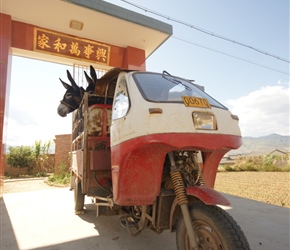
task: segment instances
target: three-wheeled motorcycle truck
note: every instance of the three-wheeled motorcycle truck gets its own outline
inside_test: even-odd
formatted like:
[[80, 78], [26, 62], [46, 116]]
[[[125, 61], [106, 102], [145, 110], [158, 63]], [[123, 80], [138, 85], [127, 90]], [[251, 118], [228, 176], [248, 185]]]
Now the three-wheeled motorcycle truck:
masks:
[[176, 233], [177, 248], [181, 250], [198, 249], [223, 249], [227, 250], [250, 249], [244, 234], [233, 218], [218, 205], [229, 206], [230, 202], [213, 188], [219, 163], [228, 150], [239, 148], [242, 142], [237, 116], [232, 114], [226, 107], [207, 94], [202, 87], [189, 80], [173, 76], [166, 72], [158, 73], [135, 71], [124, 71], [120, 69], [96, 87], [96, 93], [86, 92], [78, 109], [73, 112], [72, 147], [72, 177], [74, 181], [75, 209], [76, 215], [83, 212], [85, 195], [91, 197], [96, 206], [96, 217], [118, 215], [121, 225], [128, 230], [130, 235], [135, 236], [146, 228], [160, 234], [165, 229]]

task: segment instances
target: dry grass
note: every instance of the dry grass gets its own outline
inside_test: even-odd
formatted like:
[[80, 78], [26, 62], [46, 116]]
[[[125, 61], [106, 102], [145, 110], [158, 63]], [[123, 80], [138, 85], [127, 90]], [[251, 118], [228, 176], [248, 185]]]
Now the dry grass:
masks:
[[242, 197], [271, 204], [290, 208], [290, 172], [218, 172], [216, 178], [215, 189], [218, 191]]

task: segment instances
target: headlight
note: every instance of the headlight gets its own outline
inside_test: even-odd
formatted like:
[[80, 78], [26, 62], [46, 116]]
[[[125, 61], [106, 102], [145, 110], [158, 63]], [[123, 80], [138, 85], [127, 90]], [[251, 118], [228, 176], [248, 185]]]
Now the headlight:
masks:
[[207, 112], [194, 112], [192, 113], [194, 125], [196, 129], [205, 130], [217, 130], [217, 126], [216, 119], [214, 115], [214, 114]]

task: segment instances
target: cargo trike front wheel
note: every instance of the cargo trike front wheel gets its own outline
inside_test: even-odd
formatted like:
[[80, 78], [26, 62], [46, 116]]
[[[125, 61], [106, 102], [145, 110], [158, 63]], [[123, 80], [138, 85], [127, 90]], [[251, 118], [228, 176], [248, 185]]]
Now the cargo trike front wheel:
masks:
[[[246, 238], [243, 232], [232, 217], [226, 212], [220, 208], [216, 206], [209, 206], [204, 204], [200, 202], [201, 203], [196, 203], [190, 206], [189, 210], [195, 235], [197, 239], [198, 249], [212, 249], [235, 250], [250, 250], [250, 248]], [[178, 250], [190, 250], [189, 238], [188, 238], [183, 217], [181, 216], [178, 222], [176, 230], [176, 236], [177, 246]]]
[[83, 214], [84, 212], [84, 202], [85, 196], [82, 192], [81, 182], [78, 177], [75, 177], [74, 194], [74, 204], [75, 214]]

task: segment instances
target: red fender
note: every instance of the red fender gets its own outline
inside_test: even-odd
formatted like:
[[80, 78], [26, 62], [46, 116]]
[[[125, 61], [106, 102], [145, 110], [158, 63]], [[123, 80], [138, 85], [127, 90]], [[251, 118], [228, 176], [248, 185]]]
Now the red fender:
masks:
[[[196, 197], [207, 205], [219, 205], [230, 206], [231, 204], [228, 199], [225, 198], [225, 197], [215, 190], [211, 188], [204, 186], [194, 186], [186, 188], [186, 191], [187, 195]], [[177, 199], [176, 197], [172, 204], [170, 215], [170, 231], [172, 231], [172, 229], [173, 217], [176, 206], [178, 205]]]
[[231, 204], [228, 199], [225, 198], [225, 197], [215, 190], [211, 188], [204, 186], [191, 186], [193, 187], [186, 188], [186, 191], [187, 195], [195, 196], [207, 205], [219, 205], [230, 206]]

